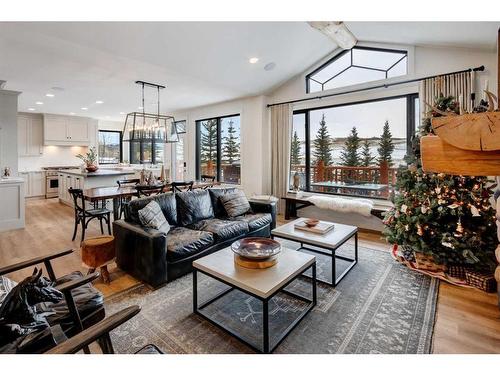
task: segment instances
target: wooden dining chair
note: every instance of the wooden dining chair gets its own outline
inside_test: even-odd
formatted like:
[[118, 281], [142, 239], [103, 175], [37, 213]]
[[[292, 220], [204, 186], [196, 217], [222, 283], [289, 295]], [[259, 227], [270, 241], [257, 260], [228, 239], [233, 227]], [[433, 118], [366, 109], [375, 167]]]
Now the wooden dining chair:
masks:
[[[117, 180], [117, 183], [120, 188], [123, 187], [133, 187], [137, 185], [140, 181], [139, 177], [133, 179], [127, 179]], [[133, 197], [131, 196], [127, 196], [125, 197], [120, 197], [119, 204], [119, 218], [121, 219], [124, 213], [125, 209], [125, 204], [131, 201]], [[139, 194], [137, 194], [137, 197], [139, 197]]]
[[100, 223], [101, 234], [104, 234], [103, 220], [107, 223], [108, 231], [109, 235], [111, 235], [111, 224], [110, 226], [111, 211], [105, 208], [87, 209], [85, 207], [85, 201], [82, 189], [74, 189], [70, 187], [68, 190], [74, 201], [75, 219], [74, 231], [72, 241], [74, 241], [77, 233], [78, 225], [81, 224], [82, 228], [82, 234], [81, 241], [83, 241], [85, 237], [85, 232], [87, 228], [90, 221], [94, 219], [98, 219]]
[[192, 191], [193, 189], [194, 181], [182, 181], [178, 182], [172, 182], [171, 185], [171, 191], [175, 193], [178, 192], [188, 191]]
[[161, 184], [149, 185], [136, 185], [136, 188], [138, 192], [139, 197], [149, 196], [156, 195], [160, 194], [164, 192], [165, 185], [162, 182]]
[[203, 187], [203, 189], [207, 189], [213, 187], [214, 185], [213, 183], [215, 182], [216, 176], [212, 175], [201, 175], [200, 177], [200, 181], [205, 182], [211, 182], [212, 184], [207, 185]]

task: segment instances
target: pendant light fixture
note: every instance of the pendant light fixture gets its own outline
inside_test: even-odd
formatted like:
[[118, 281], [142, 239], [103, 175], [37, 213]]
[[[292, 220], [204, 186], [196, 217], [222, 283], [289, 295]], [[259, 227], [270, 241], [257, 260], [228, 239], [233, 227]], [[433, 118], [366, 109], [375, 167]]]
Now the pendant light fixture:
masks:
[[[173, 143], [179, 141], [178, 134], [175, 123], [175, 119], [173, 116], [160, 114], [160, 90], [165, 88], [165, 86], [160, 85], [143, 81], [136, 81], [135, 83], [141, 86], [142, 100], [141, 112], [132, 112], [127, 114], [122, 135], [122, 141], [127, 142], [140, 142]], [[145, 112], [145, 87], [151, 87], [156, 89], [157, 93], [157, 114]]]

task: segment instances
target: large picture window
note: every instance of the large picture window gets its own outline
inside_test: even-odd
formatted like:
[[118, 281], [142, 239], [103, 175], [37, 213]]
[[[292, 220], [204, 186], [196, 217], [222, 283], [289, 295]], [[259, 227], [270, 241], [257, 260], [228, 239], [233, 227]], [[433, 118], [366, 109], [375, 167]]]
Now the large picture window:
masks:
[[121, 131], [117, 131], [99, 130], [98, 145], [98, 160], [99, 164], [117, 164], [122, 162], [122, 150], [121, 135]]
[[160, 164], [164, 162], [164, 151], [165, 143], [161, 142], [156, 142], [151, 140], [145, 141], [130, 141], [130, 164]]
[[418, 122], [418, 102], [416, 94], [405, 96], [389, 98], [372, 101], [299, 111], [294, 112], [290, 159], [291, 168], [290, 189], [299, 184], [301, 190], [314, 192], [387, 199], [392, 192], [396, 179], [396, 171], [399, 166], [403, 165], [410, 139], [415, 132], [416, 122]]
[[197, 168], [197, 179], [204, 175], [216, 177], [217, 181], [233, 184], [241, 184], [240, 139], [240, 115], [232, 115], [230, 116], [219, 117], [196, 121], [197, 136], [196, 137], [197, 150], [196, 154]]
[[408, 51], [364, 47], [355, 47], [350, 50], [346, 50], [335, 56], [316, 70], [306, 76], [306, 92], [309, 93], [323, 91], [373, 81], [382, 80], [407, 74], [408, 66]]

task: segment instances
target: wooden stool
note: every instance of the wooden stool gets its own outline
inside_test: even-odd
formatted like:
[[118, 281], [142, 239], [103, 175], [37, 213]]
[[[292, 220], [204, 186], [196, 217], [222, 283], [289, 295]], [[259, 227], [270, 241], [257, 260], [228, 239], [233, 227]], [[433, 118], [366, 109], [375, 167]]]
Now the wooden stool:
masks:
[[81, 242], [82, 263], [89, 268], [89, 274], [95, 271], [96, 268], [100, 268], [100, 272], [104, 283], [109, 284], [110, 278], [107, 265], [115, 260], [115, 245], [113, 236], [99, 236], [97, 237], [89, 238]]

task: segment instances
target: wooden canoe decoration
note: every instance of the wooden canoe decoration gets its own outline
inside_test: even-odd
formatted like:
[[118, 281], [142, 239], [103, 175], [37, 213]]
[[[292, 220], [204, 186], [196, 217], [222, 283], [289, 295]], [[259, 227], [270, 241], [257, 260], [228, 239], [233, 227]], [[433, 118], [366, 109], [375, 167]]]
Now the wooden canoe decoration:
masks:
[[461, 149], [475, 151], [489, 151], [500, 150], [500, 112], [484, 112], [480, 113], [470, 113], [457, 116], [452, 116], [436, 117], [432, 119], [432, 125], [434, 132], [446, 142]]
[[421, 137], [421, 147], [422, 167], [425, 172], [430, 172], [443, 173], [455, 175], [474, 176], [496, 176], [500, 175], [500, 151], [473, 151], [457, 148], [442, 140], [440, 136], [429, 135]]

